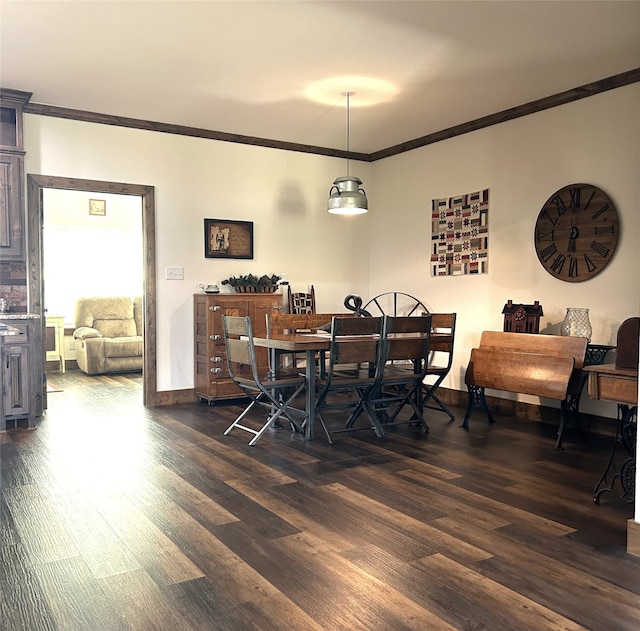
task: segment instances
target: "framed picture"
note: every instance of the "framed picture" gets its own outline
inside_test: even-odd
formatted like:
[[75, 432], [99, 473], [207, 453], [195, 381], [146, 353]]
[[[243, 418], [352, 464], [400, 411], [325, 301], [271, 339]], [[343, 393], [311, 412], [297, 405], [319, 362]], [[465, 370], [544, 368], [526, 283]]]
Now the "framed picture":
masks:
[[204, 219], [205, 258], [222, 258], [253, 259], [253, 222], [210, 219]]
[[106, 216], [106, 200], [102, 199], [89, 199], [89, 214], [97, 216]]

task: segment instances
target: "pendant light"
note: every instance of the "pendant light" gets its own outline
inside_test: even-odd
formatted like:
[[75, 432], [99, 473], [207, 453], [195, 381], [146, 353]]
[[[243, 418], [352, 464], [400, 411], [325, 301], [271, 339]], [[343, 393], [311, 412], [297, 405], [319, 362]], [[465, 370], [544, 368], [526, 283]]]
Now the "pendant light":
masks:
[[329, 192], [328, 207], [328, 212], [334, 214], [352, 215], [366, 213], [368, 209], [368, 203], [365, 191], [361, 188], [362, 182], [358, 177], [349, 175], [349, 159], [348, 155], [350, 148], [350, 97], [354, 95], [354, 92], [341, 93], [346, 97], [346, 107], [347, 121], [346, 128], [347, 170], [347, 175], [335, 179]]

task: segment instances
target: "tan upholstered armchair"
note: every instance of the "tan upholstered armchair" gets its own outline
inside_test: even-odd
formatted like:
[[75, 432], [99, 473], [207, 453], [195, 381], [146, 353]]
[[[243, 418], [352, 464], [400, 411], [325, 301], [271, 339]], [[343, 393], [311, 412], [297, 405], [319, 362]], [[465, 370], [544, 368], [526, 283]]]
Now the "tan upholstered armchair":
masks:
[[77, 327], [73, 335], [76, 342], [76, 359], [80, 369], [90, 375], [110, 373], [141, 371], [143, 366], [143, 328], [142, 299], [138, 297], [134, 299], [127, 297], [94, 297], [79, 299], [76, 304], [75, 322]]

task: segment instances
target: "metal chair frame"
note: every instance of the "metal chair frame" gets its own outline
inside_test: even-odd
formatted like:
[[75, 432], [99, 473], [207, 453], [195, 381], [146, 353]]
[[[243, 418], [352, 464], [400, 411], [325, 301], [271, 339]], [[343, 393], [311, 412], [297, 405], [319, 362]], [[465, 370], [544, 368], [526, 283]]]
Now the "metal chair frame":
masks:
[[[316, 402], [316, 414], [325, 432], [329, 443], [333, 444], [332, 434], [362, 429], [373, 429], [376, 435], [382, 439], [384, 432], [369, 401], [369, 395], [379, 384], [385, 359], [385, 347], [383, 331], [384, 317], [362, 318], [348, 316], [332, 318], [331, 337], [328, 366], [325, 376], [321, 372], [318, 376], [319, 393]], [[342, 429], [329, 429], [323, 413], [329, 410], [344, 410], [349, 412], [349, 416]], [[365, 427], [354, 427], [355, 421], [363, 410], [371, 423]]]
[[[260, 375], [257, 363], [251, 321], [248, 316], [222, 316], [228, 374], [251, 401], [245, 409], [225, 431], [223, 435], [229, 435], [234, 428], [242, 429], [254, 435], [249, 444], [253, 447], [269, 428], [277, 424], [282, 416], [286, 417], [295, 431], [302, 432], [304, 424], [294, 418], [294, 412], [306, 415], [305, 411], [291, 405], [294, 400], [305, 388], [305, 376], [300, 374], [281, 376], [274, 375], [270, 372], [263, 376]], [[245, 417], [256, 407], [264, 409], [267, 413], [267, 419], [257, 430], [243, 423]]]
[[[443, 402], [437, 397], [436, 392], [438, 388], [449, 373], [452, 367], [457, 315], [456, 313], [440, 313], [436, 314], [431, 314], [432, 318], [432, 332], [436, 333], [439, 332], [449, 333], [451, 337], [450, 341], [439, 342], [435, 337], [431, 343], [431, 351], [432, 355], [426, 373], [425, 378], [435, 376], [436, 380], [433, 384], [423, 383], [423, 390], [424, 394], [422, 402], [423, 408], [426, 408], [441, 411], [448, 415], [451, 420], [455, 420], [455, 416]], [[433, 365], [434, 352], [442, 352], [448, 354], [447, 361], [445, 365]], [[428, 405], [432, 400], [435, 405]]]
[[[422, 393], [422, 383], [427, 371], [430, 353], [431, 315], [417, 316], [385, 316], [384, 332], [386, 361], [383, 367], [379, 388], [370, 395], [369, 403], [377, 415], [382, 425], [421, 424], [426, 432], [430, 430], [423, 416]], [[408, 405], [413, 409], [413, 415], [409, 420], [401, 422], [396, 421], [399, 413]]]

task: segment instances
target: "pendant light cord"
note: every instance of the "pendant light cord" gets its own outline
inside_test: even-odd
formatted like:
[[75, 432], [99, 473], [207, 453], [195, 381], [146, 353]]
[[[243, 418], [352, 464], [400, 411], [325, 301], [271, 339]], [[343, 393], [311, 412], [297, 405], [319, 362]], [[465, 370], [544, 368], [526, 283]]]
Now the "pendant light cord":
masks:
[[355, 93], [350, 92], [346, 92], [346, 142], [347, 156], [346, 161], [347, 171], [346, 175], [349, 176], [349, 170], [350, 162], [349, 158], [350, 146], [350, 96]]

